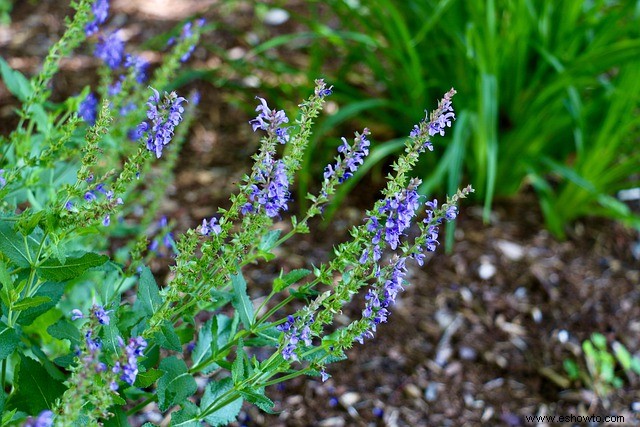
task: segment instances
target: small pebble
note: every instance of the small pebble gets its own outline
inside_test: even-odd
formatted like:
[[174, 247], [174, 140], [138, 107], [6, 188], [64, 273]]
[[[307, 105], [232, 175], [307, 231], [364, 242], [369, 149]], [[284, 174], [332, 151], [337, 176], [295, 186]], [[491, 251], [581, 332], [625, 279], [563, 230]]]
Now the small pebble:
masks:
[[461, 346], [459, 349], [459, 355], [461, 359], [469, 361], [475, 360], [477, 356], [477, 352], [471, 347], [465, 346]]
[[497, 270], [495, 266], [492, 264], [488, 262], [482, 262], [478, 269], [478, 274], [481, 279], [486, 280], [487, 280], [494, 276]]
[[343, 417], [333, 417], [324, 420], [319, 423], [318, 425], [322, 427], [344, 427], [346, 422]]
[[422, 395], [420, 388], [415, 385], [415, 384], [410, 383], [405, 386], [404, 390], [407, 395], [408, 396], [412, 398], [418, 398]]
[[504, 240], [500, 240], [495, 244], [498, 248], [506, 258], [513, 261], [517, 261], [523, 258], [525, 252], [524, 248], [520, 245], [509, 241]]
[[426, 389], [425, 388], [424, 396], [426, 401], [431, 402], [435, 401], [436, 400], [438, 395], [439, 383], [434, 382], [430, 382]]
[[285, 9], [275, 8], [270, 10], [265, 14], [264, 19], [264, 24], [276, 26], [284, 23], [289, 20], [290, 15]]
[[339, 400], [342, 405], [346, 407], [352, 406], [360, 400], [360, 396], [358, 393], [352, 392], [348, 392], [340, 396]]
[[542, 314], [542, 313], [539, 308], [536, 307], [532, 309], [532, 317], [535, 323], [539, 323], [541, 322], [543, 317]]
[[568, 331], [567, 331], [563, 329], [558, 332], [558, 339], [560, 343], [564, 344], [568, 341], [569, 335]]
[[640, 401], [636, 401], [631, 403], [631, 410], [634, 412], [640, 412]]

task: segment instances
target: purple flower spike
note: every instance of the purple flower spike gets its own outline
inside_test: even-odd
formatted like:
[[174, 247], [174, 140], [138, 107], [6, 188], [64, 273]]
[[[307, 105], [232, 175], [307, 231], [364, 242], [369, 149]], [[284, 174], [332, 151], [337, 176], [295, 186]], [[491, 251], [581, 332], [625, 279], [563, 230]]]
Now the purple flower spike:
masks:
[[113, 370], [115, 374], [121, 372], [120, 379], [130, 385], [133, 385], [138, 373], [137, 359], [143, 355], [148, 343], [141, 337], [137, 337], [135, 338], [131, 338], [124, 350], [126, 361], [123, 365], [118, 364], [118, 371]]
[[92, 11], [94, 15], [94, 20], [88, 23], [85, 28], [85, 35], [90, 36], [97, 32], [99, 28], [98, 27], [105, 22], [108, 16], [109, 8], [109, 0], [97, 0], [92, 7]]
[[157, 158], [161, 157], [164, 146], [170, 142], [174, 134], [174, 129], [183, 119], [182, 115], [184, 108], [181, 104], [187, 100], [183, 97], [179, 97], [174, 91], [169, 94], [165, 93], [164, 98], [161, 103], [160, 93], [152, 87], [153, 94], [149, 98], [146, 105], [148, 106], [147, 115], [148, 121], [142, 122], [137, 129], [137, 133], [142, 136], [147, 133], [147, 149], [155, 154]]
[[287, 142], [289, 138], [288, 132], [288, 128], [280, 128], [280, 125], [290, 122], [283, 110], [270, 110], [265, 99], [258, 97], [255, 98], [260, 100], [260, 104], [256, 109], [259, 113], [257, 117], [249, 121], [252, 126], [254, 132], [259, 129], [263, 130], [276, 137], [279, 143], [283, 144]]
[[98, 100], [93, 93], [89, 93], [85, 99], [79, 104], [78, 111], [78, 116], [80, 117], [90, 125], [92, 126], [96, 123], [97, 115]]
[[121, 63], [123, 59], [125, 46], [124, 42], [120, 37], [118, 31], [112, 33], [105, 38], [101, 37], [99, 42], [96, 46], [94, 54], [98, 58], [102, 60], [106, 65], [112, 69], [116, 69]]
[[267, 155], [260, 166], [254, 182], [250, 187], [252, 192], [249, 195], [250, 202], [245, 205], [242, 209], [243, 214], [256, 212], [263, 208], [268, 217], [272, 218], [278, 216], [280, 211], [289, 209], [287, 205], [290, 195], [288, 188], [289, 186], [289, 180], [286, 173], [286, 168], [283, 160], [274, 161], [271, 157]]
[[134, 55], [127, 55], [125, 60], [124, 67], [130, 68], [134, 70], [135, 78], [138, 83], [144, 83], [147, 78], [147, 70], [149, 66], [149, 63], [141, 57]]

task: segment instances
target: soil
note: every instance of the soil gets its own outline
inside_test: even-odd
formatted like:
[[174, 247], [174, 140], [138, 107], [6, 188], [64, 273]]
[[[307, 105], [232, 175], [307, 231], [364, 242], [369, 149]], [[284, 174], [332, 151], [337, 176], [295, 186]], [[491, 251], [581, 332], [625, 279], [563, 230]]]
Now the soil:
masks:
[[[408, 277], [410, 284], [399, 298], [387, 323], [379, 326], [375, 338], [349, 350], [348, 360], [328, 366], [332, 377], [324, 383], [315, 378], [298, 378], [266, 392], [274, 401], [276, 414], [268, 415], [249, 405], [244, 406], [236, 426], [493, 426], [556, 425], [525, 421], [527, 415], [623, 415], [626, 425], [640, 425], [640, 377], [618, 371], [625, 385], [598, 394], [588, 381], [570, 381], [562, 364], [571, 359], [587, 372], [581, 343], [596, 331], [605, 335], [609, 344], [618, 342], [640, 357], [640, 285], [639, 234], [616, 223], [599, 219], [583, 219], [570, 226], [567, 241], [558, 241], [546, 232], [534, 193], [526, 188], [510, 200], [497, 200], [489, 223], [482, 222], [480, 207], [468, 202], [461, 207], [452, 251], [446, 254], [443, 247], [420, 268], [412, 265]], [[239, 90], [241, 81], [220, 88], [205, 82], [190, 83], [203, 93], [198, 117], [193, 126], [161, 212], [176, 221], [177, 231], [192, 227], [228, 204], [228, 197], [251, 164], [250, 156], [257, 148], [257, 139], [246, 122], [252, 117], [234, 105], [251, 105], [261, 89]], [[193, 13], [201, 13], [218, 26], [204, 40], [225, 51], [246, 49], [245, 37], [256, 24], [251, 6], [238, 1], [225, 12], [216, 2], [127, 0], [113, 2], [114, 20], [125, 27], [132, 40], [140, 41], [168, 30]], [[379, 182], [369, 176], [345, 202], [329, 227], [293, 239], [282, 248], [277, 266], [247, 270], [251, 296], [261, 296], [270, 276], [280, 269], [302, 268], [328, 259], [335, 244], [346, 239], [349, 225], [359, 222], [378, 193]], [[16, 1], [10, 25], [0, 27], [0, 53], [12, 66], [29, 75], [36, 70], [52, 41], [61, 33], [66, 2], [44, 1], [34, 4]], [[87, 52], [64, 62], [63, 71], [54, 83], [54, 98], [79, 92], [97, 66]], [[0, 114], [3, 134], [16, 123], [11, 109], [17, 104], [0, 84]], [[190, 66], [225, 71], [217, 55], [198, 47]], [[165, 423], [153, 404], [130, 423], [139, 425], [144, 419]], [[357, 304], [347, 307], [337, 321], [345, 323], [362, 311]], [[290, 22], [264, 30], [272, 36], [295, 28], [295, 24]]]

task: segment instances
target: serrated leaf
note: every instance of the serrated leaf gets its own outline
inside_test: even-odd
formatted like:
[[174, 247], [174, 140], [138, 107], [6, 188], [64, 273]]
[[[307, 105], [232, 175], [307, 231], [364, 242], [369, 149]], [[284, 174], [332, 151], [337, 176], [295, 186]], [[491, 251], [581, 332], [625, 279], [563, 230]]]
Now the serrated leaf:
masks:
[[22, 102], [26, 101], [33, 91], [29, 80], [20, 72], [11, 68], [7, 62], [0, 56], [0, 75], [8, 90]]
[[275, 279], [273, 284], [273, 288], [274, 292], [279, 292], [285, 289], [308, 275], [312, 271], [305, 269], [296, 269], [280, 277]]
[[153, 384], [163, 375], [162, 371], [155, 369], [150, 369], [147, 371], [138, 373], [135, 382], [134, 386], [141, 388], [145, 388], [149, 387]]
[[47, 332], [53, 337], [61, 340], [65, 339], [69, 340], [71, 344], [71, 348], [75, 348], [75, 346], [81, 344], [81, 337], [80, 332], [76, 326], [71, 322], [65, 319], [61, 319], [52, 325], [47, 328]]
[[119, 343], [122, 336], [117, 326], [117, 320], [112, 312], [111, 314], [111, 320], [109, 325], [103, 325], [102, 330], [103, 349], [107, 350], [112, 353], [119, 354], [121, 350], [120, 344]]
[[24, 212], [19, 218], [16, 228], [24, 235], [30, 235], [35, 229], [39, 223], [46, 213], [47, 212], [43, 210], [35, 213], [30, 212], [26, 216]]
[[4, 322], [0, 322], [0, 361], [5, 359], [12, 354], [15, 349], [20, 341], [19, 337], [16, 332], [13, 328], [9, 328]]
[[51, 301], [51, 298], [44, 296], [37, 296], [33, 297], [23, 298], [12, 305], [12, 310], [19, 312], [33, 307], [37, 307], [41, 305]]
[[259, 244], [257, 249], [260, 251], [267, 252], [271, 251], [274, 247], [281, 233], [281, 230], [273, 230], [268, 232], [265, 236], [263, 236]]
[[238, 340], [237, 350], [236, 348], [237, 355], [233, 363], [231, 372], [232, 378], [234, 384], [239, 384], [247, 378], [248, 374], [246, 367], [247, 363], [246, 358], [246, 354], [243, 349], [244, 343], [242, 339]]
[[15, 392], [11, 394], [9, 401], [11, 406], [18, 409], [31, 414], [36, 414], [45, 409], [51, 409], [56, 399], [60, 397], [65, 390], [64, 385], [50, 376], [42, 365], [27, 356], [21, 355], [19, 367], [16, 376], [14, 379]]
[[8, 270], [5, 262], [0, 260], [0, 283], [3, 287], [12, 288], [13, 286], [13, 281], [10, 274]]
[[251, 390], [243, 390], [240, 392], [244, 399], [249, 402], [257, 406], [265, 412], [272, 414], [274, 413], [273, 410], [274, 402], [269, 398], [265, 394], [263, 388], [256, 391]]
[[137, 297], [145, 313], [150, 316], [154, 314], [159, 306], [162, 304], [162, 299], [160, 295], [158, 287], [154, 277], [149, 268], [145, 266], [141, 271]]
[[201, 427], [202, 424], [198, 417], [200, 412], [199, 408], [195, 404], [188, 400], [181, 403], [182, 409], [171, 414], [171, 418], [170, 427]]
[[160, 327], [160, 331], [154, 335], [155, 341], [162, 347], [166, 349], [178, 352], [182, 350], [182, 345], [173, 325], [168, 321], [164, 321]]
[[241, 272], [237, 272], [239, 273], [231, 276], [231, 278], [234, 294], [232, 301], [232, 305], [236, 310], [245, 329], [250, 330], [253, 322], [254, 308], [247, 294], [246, 282]]
[[187, 398], [194, 394], [197, 389], [197, 385], [195, 379], [189, 374], [185, 362], [172, 355], [164, 360], [160, 363], [159, 369], [165, 373], [158, 381], [157, 391], [158, 399], [158, 404], [161, 411], [165, 411], [173, 405], [184, 402]]
[[50, 258], [39, 266], [37, 269], [38, 276], [43, 279], [57, 282], [61, 282], [78, 277], [88, 269], [99, 266], [105, 263], [109, 258], [106, 256], [93, 253], [86, 253], [80, 257], [67, 258], [65, 264], [62, 264], [58, 258]]
[[194, 367], [199, 364], [204, 360], [211, 356], [215, 350], [214, 347], [216, 344], [213, 336], [215, 328], [217, 333], [217, 318], [214, 316], [202, 325], [198, 333], [198, 340], [191, 356]]
[[[205, 417], [205, 421], [214, 427], [219, 426], [226, 425], [235, 420], [242, 406], [243, 399], [241, 397], [220, 408]], [[207, 386], [201, 400], [201, 412], [205, 411], [216, 403], [221, 396], [233, 388], [233, 383], [230, 378], [226, 378], [219, 381], [211, 381]]]
[[13, 229], [12, 222], [6, 221], [0, 221], [0, 251], [6, 256], [15, 264], [20, 267], [26, 267], [30, 266], [30, 259], [32, 259], [32, 255], [28, 247], [25, 243], [23, 236], [18, 233]]
[[17, 322], [24, 326], [30, 325], [36, 318], [53, 308], [61, 298], [64, 292], [64, 287], [58, 283], [48, 282], [44, 282], [39, 288], [35, 295], [37, 297], [41, 296], [49, 298], [50, 300], [37, 306], [28, 308], [21, 312]]

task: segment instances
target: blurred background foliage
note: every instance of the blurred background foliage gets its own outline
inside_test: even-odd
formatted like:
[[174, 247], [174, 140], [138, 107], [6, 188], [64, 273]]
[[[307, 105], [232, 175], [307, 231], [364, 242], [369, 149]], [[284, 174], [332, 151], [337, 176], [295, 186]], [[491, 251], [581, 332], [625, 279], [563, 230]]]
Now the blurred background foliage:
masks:
[[[536, 191], [548, 230], [561, 239], [573, 220], [588, 215], [607, 216], [640, 229], [640, 219], [630, 206], [617, 197], [619, 191], [640, 186], [639, 113], [640, 77], [640, 1], [587, 0], [583, 1], [527, 0], [331, 0], [298, 2], [253, 3], [256, 26], [245, 38], [246, 50], [241, 52], [206, 46], [223, 58], [223, 69], [190, 71], [182, 79], [205, 77], [219, 84], [257, 91], [280, 108], [307, 93], [315, 78], [322, 77], [335, 86], [335, 110], [323, 120], [307, 158], [306, 172], [300, 180], [299, 191], [303, 195], [318, 172], [334, 156], [338, 138], [364, 126], [372, 128], [374, 144], [370, 158], [354, 180], [347, 181], [337, 204], [369, 170], [380, 168], [383, 158], [396, 154], [414, 124], [452, 85], [459, 91], [454, 103], [458, 120], [448, 138], [435, 141], [441, 155], [426, 157], [417, 172], [424, 181], [421, 193], [453, 193], [457, 187], [472, 183], [488, 221], [495, 197], [514, 197], [532, 187]], [[272, 31], [278, 19], [288, 23]]]

